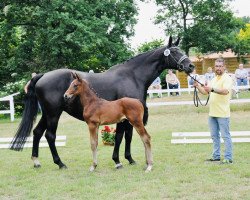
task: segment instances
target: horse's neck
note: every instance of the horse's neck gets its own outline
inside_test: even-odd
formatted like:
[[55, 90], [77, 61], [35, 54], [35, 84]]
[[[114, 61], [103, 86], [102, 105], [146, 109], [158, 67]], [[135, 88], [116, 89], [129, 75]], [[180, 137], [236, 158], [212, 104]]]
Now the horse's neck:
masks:
[[98, 100], [100, 98], [94, 93], [95, 92], [88, 87], [86, 87], [83, 89], [82, 90], [80, 94], [80, 99], [83, 106], [85, 107], [89, 105], [91, 103]]
[[144, 85], [148, 85], [149, 86], [161, 73], [165, 68], [168, 68], [164, 62], [164, 57], [163, 52], [165, 48], [165, 46], [154, 51], [148, 52], [140, 55], [128, 61], [127, 60], [127, 64], [126, 68], [130, 68], [136, 80], [143, 82]]

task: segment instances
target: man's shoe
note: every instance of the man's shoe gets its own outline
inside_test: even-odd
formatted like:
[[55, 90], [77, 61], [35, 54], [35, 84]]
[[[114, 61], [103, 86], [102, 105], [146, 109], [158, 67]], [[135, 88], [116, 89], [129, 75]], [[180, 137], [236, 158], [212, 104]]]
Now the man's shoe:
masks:
[[220, 159], [209, 158], [209, 159], [204, 160], [207, 161], [212, 162], [216, 161], [220, 161]]
[[222, 164], [232, 164], [233, 162], [233, 161], [228, 159], [224, 159], [221, 163]]

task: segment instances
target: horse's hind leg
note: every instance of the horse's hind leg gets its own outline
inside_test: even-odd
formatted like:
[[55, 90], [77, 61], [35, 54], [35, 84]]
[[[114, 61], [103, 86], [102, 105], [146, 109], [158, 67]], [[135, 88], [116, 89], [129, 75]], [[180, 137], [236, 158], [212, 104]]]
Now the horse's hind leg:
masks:
[[129, 163], [133, 165], [134, 163], [135, 165], [135, 162], [132, 157], [131, 154], [131, 144], [133, 133], [133, 127], [129, 122], [127, 119], [124, 123], [125, 125], [125, 157], [129, 162]]
[[112, 159], [113, 159], [116, 165], [116, 169], [118, 169], [122, 168], [122, 164], [120, 163], [119, 156], [119, 150], [120, 146], [124, 133], [125, 129], [125, 125], [124, 122], [120, 122], [122, 123], [118, 123], [116, 127], [115, 142], [113, 153]]
[[55, 144], [56, 136], [56, 132], [60, 115], [61, 115], [61, 113], [57, 115], [52, 117], [47, 115], [47, 129], [45, 135], [46, 138], [48, 142], [52, 155], [54, 163], [58, 165], [60, 169], [65, 168], [67, 168], [65, 164], [63, 163], [62, 162], [57, 152], [57, 150]]
[[39, 143], [42, 136], [47, 127], [46, 119], [45, 114], [43, 114], [37, 126], [36, 127], [33, 131], [33, 141], [32, 154], [31, 159], [32, 159], [34, 163], [34, 167], [37, 168], [41, 167], [41, 165], [38, 159], [39, 151]]
[[93, 172], [97, 166], [97, 154], [98, 138], [98, 126], [96, 124], [92, 123], [88, 123], [90, 135], [90, 141], [92, 153], [93, 158], [93, 162], [89, 170], [91, 172]]

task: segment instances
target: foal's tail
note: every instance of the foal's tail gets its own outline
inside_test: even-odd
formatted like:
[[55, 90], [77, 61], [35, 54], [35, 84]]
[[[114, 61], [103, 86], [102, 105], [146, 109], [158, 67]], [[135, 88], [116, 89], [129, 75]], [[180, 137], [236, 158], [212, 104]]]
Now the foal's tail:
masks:
[[24, 101], [24, 110], [22, 115], [22, 119], [17, 131], [11, 143], [10, 148], [10, 149], [18, 151], [22, 150], [26, 141], [28, 136], [29, 136], [33, 126], [34, 121], [35, 122], [38, 110], [38, 102], [35, 91], [35, 85], [38, 80], [43, 76], [43, 74], [39, 74], [32, 78], [28, 87], [28, 91]]
[[146, 106], [146, 102], [142, 102], [144, 109], [143, 123], [145, 125], [147, 125], [148, 117], [148, 107]]

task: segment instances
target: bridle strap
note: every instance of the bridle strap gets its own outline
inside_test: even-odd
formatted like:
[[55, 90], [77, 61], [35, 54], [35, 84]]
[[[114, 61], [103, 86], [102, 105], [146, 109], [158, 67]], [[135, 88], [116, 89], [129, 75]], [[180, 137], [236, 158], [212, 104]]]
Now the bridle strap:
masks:
[[187, 58], [189, 58], [185, 55], [183, 55], [177, 63], [177, 65], [181, 65], [181, 62], [185, 60]]
[[[188, 56], [184, 55], [177, 61], [171, 54], [171, 51], [170, 50], [174, 48], [178, 49], [178, 47], [169, 47], [171, 48], [166, 48], [166, 50], [165, 50], [164, 55], [168, 58], [168, 56], [169, 56], [176, 62], [178, 69], [179, 70], [183, 70], [183, 65], [181, 64], [184, 60], [188, 58]], [[167, 53], [166, 55], [165, 53], [166, 51]], [[168, 63], [169, 63], [169, 59], [168, 59]]]
[[[195, 106], [197, 107], [199, 106], [199, 102], [201, 106], [205, 106], [207, 105], [210, 98], [210, 93], [208, 93], [208, 97], [205, 104], [202, 104], [202, 103], [198, 95], [198, 91], [197, 87], [194, 87], [194, 91], [193, 100]], [[205, 85], [200, 82], [194, 77], [189, 74], [188, 75], [189, 77], [193, 79], [193, 80], [197, 82], [202, 86], [203, 86]]]
[[[175, 48], [179, 48], [177, 47], [169, 47], [171, 48], [166, 48], [165, 52], [164, 50], [164, 54], [168, 59], [167, 58], [168, 62], [169, 65], [169, 58], [167, 57], [171, 56], [172, 58], [176, 63], [179, 70], [183, 70], [183, 65], [181, 64], [184, 60], [188, 58], [188, 56], [184, 55], [179, 59], [179, 61], [176, 60], [171, 54], [171, 53], [170, 49]], [[201, 106], [206, 106], [208, 103], [210, 97], [210, 93], [209, 92], [207, 100], [205, 104], [202, 104], [202, 103], [198, 95], [198, 91], [196, 87], [194, 87], [194, 94], [193, 98], [194, 104], [197, 108], [199, 106], [199, 102]], [[196, 81], [203, 86], [205, 85], [200, 82], [194, 77], [193, 78], [190, 74], [186, 74], [195, 81]]]

